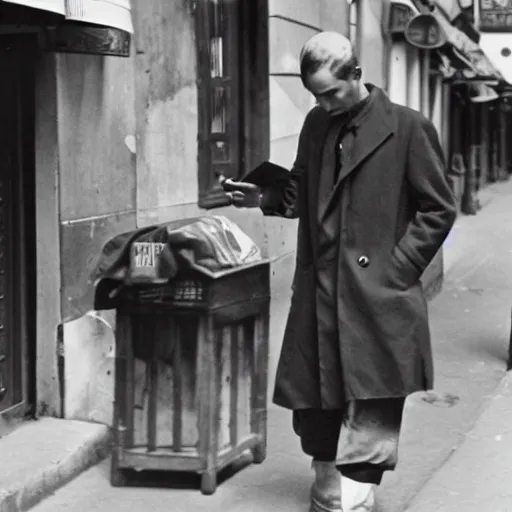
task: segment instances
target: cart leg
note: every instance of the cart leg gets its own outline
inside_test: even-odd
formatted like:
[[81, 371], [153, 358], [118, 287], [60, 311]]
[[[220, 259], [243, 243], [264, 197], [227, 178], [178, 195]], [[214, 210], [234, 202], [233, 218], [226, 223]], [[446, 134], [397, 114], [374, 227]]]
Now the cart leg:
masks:
[[266, 458], [267, 454], [266, 444], [262, 441], [254, 446], [252, 449], [253, 461], [254, 464], [259, 464], [263, 463]]
[[216, 348], [222, 346], [222, 329], [214, 324], [213, 316], [210, 315], [199, 320], [198, 337], [198, 362], [197, 367], [198, 387], [200, 391], [199, 404], [199, 457], [204, 465], [201, 481], [201, 490], [203, 494], [210, 495], [215, 492], [217, 485], [217, 465], [219, 429], [217, 420], [220, 407], [220, 401], [217, 390], [220, 385], [218, 370], [219, 362]]
[[253, 354], [254, 359], [253, 364], [254, 369], [252, 377], [253, 379], [253, 385], [251, 401], [251, 431], [258, 436], [258, 443], [252, 448], [253, 462], [260, 465], [266, 458], [267, 450], [267, 407], [266, 403], [267, 391], [267, 374], [268, 352], [268, 304], [264, 313], [256, 317], [254, 325]]
[[113, 415], [113, 442], [111, 460], [111, 472], [110, 476], [111, 486], [120, 487], [128, 485], [128, 479], [126, 470], [119, 467], [119, 461], [123, 454], [126, 446], [132, 446], [133, 430], [133, 379], [132, 330], [131, 319], [127, 312], [117, 309], [116, 347], [114, 390], [115, 395]]
[[126, 470], [118, 467], [117, 457], [113, 452], [111, 462], [111, 469], [110, 482], [113, 487], [126, 487], [128, 484], [128, 479]]
[[208, 471], [202, 474], [201, 481], [201, 492], [205, 495], [211, 495], [215, 493], [217, 485], [217, 476], [216, 471]]

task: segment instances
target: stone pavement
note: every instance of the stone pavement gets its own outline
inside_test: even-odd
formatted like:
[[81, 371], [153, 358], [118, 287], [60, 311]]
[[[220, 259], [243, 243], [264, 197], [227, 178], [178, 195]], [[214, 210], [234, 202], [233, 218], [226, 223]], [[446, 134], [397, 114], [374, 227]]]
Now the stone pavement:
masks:
[[474, 427], [466, 436], [462, 445], [426, 485], [408, 508], [408, 512], [451, 512], [457, 510], [463, 512], [510, 512], [512, 508], [512, 374], [508, 374], [502, 383], [497, 393]]
[[[446, 277], [443, 291], [430, 305], [434, 353], [436, 364], [436, 393], [414, 395], [407, 400], [398, 471], [386, 475], [378, 493], [378, 512], [411, 512], [455, 510], [471, 512], [477, 508], [468, 508], [464, 494], [480, 488], [492, 490], [492, 499], [508, 492], [503, 472], [501, 480], [492, 475], [494, 470], [502, 472], [503, 468], [496, 464], [501, 446], [506, 446], [508, 428], [504, 422], [512, 418], [512, 401], [498, 398], [510, 389], [504, 380], [512, 298], [512, 181], [489, 186], [480, 196], [485, 208], [475, 217], [460, 217], [446, 244], [445, 259]], [[109, 460], [92, 468], [36, 507], [35, 512], [104, 512], [138, 510], [185, 512], [206, 509], [210, 512], [250, 512], [307, 512], [309, 488], [312, 476], [308, 459], [301, 455], [299, 444], [291, 429], [290, 413], [271, 406], [269, 410], [269, 456], [262, 465], [248, 467], [224, 480], [214, 496], [202, 496], [194, 485], [178, 489], [172, 476], [162, 476], [167, 488], [112, 488], [109, 483]], [[479, 504], [478, 511], [501, 512], [512, 508], [494, 501]], [[494, 420], [489, 415], [496, 410], [496, 404], [503, 408]], [[509, 455], [500, 462], [511, 464]], [[497, 429], [482, 433], [490, 425]], [[486, 486], [490, 479], [496, 487]], [[484, 479], [479, 479], [485, 472], [490, 472]]]
[[10, 432], [9, 425], [0, 425], [0, 437], [6, 436], [0, 442], [0, 512], [15, 512], [26, 510], [94, 464], [103, 459], [109, 453], [110, 437], [107, 427], [103, 425], [73, 421], [65, 421], [52, 418], [43, 418], [37, 421], [29, 422]]
[[[512, 372], [508, 372], [491, 399], [484, 403], [482, 413], [474, 425], [463, 438], [459, 448], [455, 450], [440, 470], [436, 472], [412, 501], [406, 512], [449, 512], [456, 510], [463, 512], [510, 512], [512, 508]], [[490, 340], [493, 333], [498, 336], [497, 327], [501, 332], [502, 322], [510, 329], [510, 309], [512, 305], [512, 229], [511, 225], [512, 205], [512, 184], [509, 182], [493, 186], [482, 195], [487, 204], [486, 210], [487, 223], [483, 217], [471, 225], [469, 217], [461, 218], [454, 233], [453, 249], [450, 253], [452, 265], [447, 272], [449, 286], [452, 290], [465, 291], [487, 297], [492, 294], [503, 298], [504, 303], [500, 305], [501, 317], [496, 325], [489, 317], [491, 313], [486, 301], [484, 311], [476, 313], [486, 325], [487, 334], [483, 340]], [[479, 350], [489, 350], [490, 346], [480, 343]], [[467, 247], [466, 255], [459, 252], [461, 247]]]

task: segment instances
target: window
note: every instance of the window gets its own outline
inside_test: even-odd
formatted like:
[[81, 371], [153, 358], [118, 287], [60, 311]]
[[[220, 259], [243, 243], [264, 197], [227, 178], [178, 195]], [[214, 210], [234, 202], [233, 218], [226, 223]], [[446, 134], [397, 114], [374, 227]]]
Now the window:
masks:
[[198, 63], [198, 125], [199, 205], [205, 209], [228, 204], [218, 183], [218, 176], [222, 175], [236, 179], [262, 161], [268, 159], [269, 134], [268, 123], [269, 116], [268, 83], [268, 13], [265, 0], [247, 2], [243, 0], [198, 0], [196, 7]]

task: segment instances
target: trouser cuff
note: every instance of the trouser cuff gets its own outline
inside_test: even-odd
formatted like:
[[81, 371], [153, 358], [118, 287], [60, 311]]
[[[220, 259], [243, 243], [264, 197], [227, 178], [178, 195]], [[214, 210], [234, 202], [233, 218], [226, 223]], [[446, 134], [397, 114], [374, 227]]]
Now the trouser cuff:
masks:
[[357, 463], [351, 464], [337, 465], [338, 471], [344, 476], [360, 483], [367, 483], [376, 485], [380, 484], [385, 471], [393, 470], [395, 468], [385, 465], [377, 465], [369, 463]]

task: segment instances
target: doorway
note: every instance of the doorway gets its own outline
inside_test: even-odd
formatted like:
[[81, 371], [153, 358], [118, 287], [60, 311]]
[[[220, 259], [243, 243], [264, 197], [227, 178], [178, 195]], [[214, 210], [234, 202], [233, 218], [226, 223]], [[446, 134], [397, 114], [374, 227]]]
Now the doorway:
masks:
[[35, 202], [34, 70], [37, 42], [33, 35], [0, 35], [0, 138], [0, 425], [24, 418], [33, 413], [35, 401], [35, 347], [36, 325], [36, 263]]

